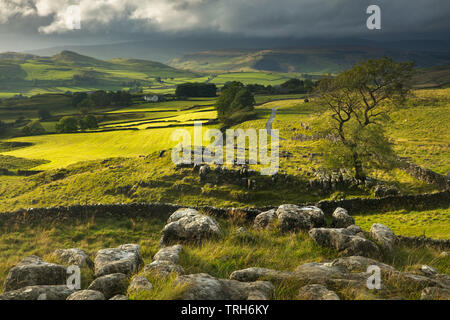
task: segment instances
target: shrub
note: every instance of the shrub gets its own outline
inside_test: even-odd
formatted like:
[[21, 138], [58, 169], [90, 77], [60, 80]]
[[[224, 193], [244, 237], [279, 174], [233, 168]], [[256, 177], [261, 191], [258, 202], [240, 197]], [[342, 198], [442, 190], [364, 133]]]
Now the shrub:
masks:
[[23, 129], [22, 127], [22, 133], [27, 136], [30, 136], [43, 134], [46, 132], [44, 128], [40, 122], [36, 120], [35, 120], [26, 125]]

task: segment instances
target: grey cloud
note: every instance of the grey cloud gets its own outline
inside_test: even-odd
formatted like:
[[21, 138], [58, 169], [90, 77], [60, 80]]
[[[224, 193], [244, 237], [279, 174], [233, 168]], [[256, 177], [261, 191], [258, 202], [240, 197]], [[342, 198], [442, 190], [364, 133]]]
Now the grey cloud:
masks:
[[365, 28], [366, 15], [365, 10], [369, 4], [378, 4], [382, 10], [382, 32], [386, 33], [450, 31], [450, 23], [448, 17], [450, 10], [450, 0], [357, 0], [197, 0], [110, 0], [106, 1], [86, 0], [0, 0], [0, 28], [4, 30], [18, 29], [21, 24], [28, 29], [32, 21], [35, 29], [45, 34], [66, 33], [71, 31], [66, 29], [67, 9], [70, 5], [79, 4], [81, 9], [82, 32], [91, 33], [105, 32], [140, 33], [215, 32], [243, 36], [286, 37], [341, 36], [364, 35], [369, 31]]

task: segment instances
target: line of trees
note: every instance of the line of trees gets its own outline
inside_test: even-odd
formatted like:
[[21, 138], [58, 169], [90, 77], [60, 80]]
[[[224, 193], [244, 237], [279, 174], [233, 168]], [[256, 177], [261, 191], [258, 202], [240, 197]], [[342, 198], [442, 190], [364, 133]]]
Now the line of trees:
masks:
[[83, 113], [87, 113], [90, 110], [96, 108], [103, 108], [109, 106], [120, 106], [127, 107], [132, 104], [132, 95], [127, 91], [109, 91], [99, 90], [89, 94], [85, 92], [77, 92], [72, 95], [72, 103], [73, 107], [80, 109]]
[[177, 98], [200, 97], [216, 97], [217, 93], [217, 88], [215, 84], [205, 83], [186, 83], [177, 85], [175, 94]]
[[55, 128], [57, 133], [74, 133], [80, 130], [84, 131], [98, 128], [98, 122], [95, 116], [91, 115], [84, 115], [86, 116], [79, 117], [67, 116], [60, 119]]
[[228, 83], [222, 88], [221, 93], [215, 105], [218, 113], [218, 119], [227, 126], [230, 126], [253, 118], [257, 115], [254, 110], [255, 101], [254, 96], [248, 88], [247, 88], [240, 82], [233, 81], [233, 82]]

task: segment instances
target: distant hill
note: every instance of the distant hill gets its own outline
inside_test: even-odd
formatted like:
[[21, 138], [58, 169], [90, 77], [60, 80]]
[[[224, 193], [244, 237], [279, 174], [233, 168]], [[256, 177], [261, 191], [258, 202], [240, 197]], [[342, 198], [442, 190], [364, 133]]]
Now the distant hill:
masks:
[[430, 88], [445, 87], [450, 86], [450, 65], [446, 66], [436, 67], [424, 69], [419, 69], [413, 79], [416, 87], [419, 88]]
[[157, 62], [133, 59], [116, 59], [105, 61], [66, 50], [50, 57], [46, 57], [28, 54], [10, 52], [0, 53], [0, 86], [3, 91], [18, 92], [25, 92], [35, 88], [67, 88], [71, 87], [88, 88], [101, 88], [112, 89], [130, 86], [135, 83], [148, 84], [156, 82], [158, 78], [179, 77], [194, 77], [199, 75], [190, 71], [182, 70]]
[[208, 72], [254, 71], [288, 72], [311, 73], [337, 73], [352, 67], [357, 62], [372, 58], [387, 56], [399, 61], [414, 61], [417, 67], [423, 68], [446, 65], [450, 65], [450, 52], [440, 51], [425, 51], [390, 49], [383, 49], [367, 46], [333, 46], [329, 47], [323, 46], [297, 48], [261, 50], [217, 50], [200, 52], [173, 59], [168, 65], [181, 69]]

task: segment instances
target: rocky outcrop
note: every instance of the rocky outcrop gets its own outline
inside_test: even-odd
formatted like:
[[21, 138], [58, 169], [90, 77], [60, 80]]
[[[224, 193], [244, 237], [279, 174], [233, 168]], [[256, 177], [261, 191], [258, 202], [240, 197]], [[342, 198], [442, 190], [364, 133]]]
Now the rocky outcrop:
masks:
[[136, 293], [142, 291], [151, 291], [153, 290], [153, 286], [147, 278], [142, 276], [138, 276], [134, 277], [130, 284], [128, 288], [128, 294]]
[[0, 300], [64, 300], [74, 292], [74, 290], [70, 289], [65, 285], [39, 285], [37, 286], [28, 286], [15, 290], [4, 292], [0, 295]]
[[343, 208], [338, 207], [333, 213], [332, 216], [332, 226], [335, 228], [346, 228], [350, 226], [355, 224], [355, 221], [353, 217], [348, 214], [348, 211]]
[[75, 292], [68, 296], [66, 300], [106, 300], [104, 295], [101, 292], [92, 290], [82, 290]]
[[[424, 298], [430, 298], [434, 294], [444, 296], [450, 289], [450, 277], [446, 275], [436, 273], [423, 266], [418, 270], [422, 275], [410, 272], [401, 272], [390, 266], [370, 258], [359, 256], [352, 256], [336, 259], [330, 262], [314, 263], [307, 263], [299, 266], [293, 271], [279, 271], [270, 269], [254, 267], [236, 271], [231, 274], [230, 279], [246, 282], [253, 282], [264, 279], [269, 281], [276, 285], [287, 281], [295, 281], [306, 285], [299, 293], [298, 299], [311, 299], [318, 300], [322, 299], [329, 294], [333, 296], [329, 291], [347, 290], [351, 289], [354, 294], [359, 297], [365, 299], [376, 299], [367, 287], [367, 281], [372, 274], [367, 267], [372, 266], [378, 266], [380, 269], [380, 275], [382, 279], [382, 285], [381, 290], [385, 290], [384, 283], [392, 283], [413, 290], [423, 290], [422, 294]], [[320, 286], [307, 287], [311, 285], [322, 285]], [[423, 275], [424, 272], [430, 276]], [[424, 290], [427, 288], [435, 288], [431, 289]]]
[[178, 264], [180, 259], [180, 255], [183, 249], [183, 247], [179, 244], [168, 247], [165, 247], [158, 251], [153, 258], [153, 262], [145, 266], [144, 271], [146, 273], [150, 273], [156, 276], [165, 278], [169, 276], [170, 274], [175, 273], [179, 275], [184, 275], [184, 269]]
[[337, 229], [329, 228], [317, 228], [310, 230], [309, 235], [318, 245], [325, 247], [332, 248], [347, 256], [355, 255], [376, 258], [380, 256], [380, 250], [373, 242], [367, 239], [360, 233], [356, 234], [351, 225], [349, 228], [341, 228]]
[[61, 261], [61, 263], [68, 265], [76, 265], [80, 267], [86, 267], [93, 268], [94, 264], [90, 258], [85, 251], [77, 248], [72, 248], [70, 249], [62, 249], [56, 250], [53, 252], [53, 256], [54, 256]]
[[266, 229], [266, 228], [274, 226], [273, 225], [273, 224], [277, 217], [275, 208], [261, 213], [255, 217], [253, 227], [258, 230]]
[[308, 285], [301, 288], [300, 289], [298, 293], [297, 298], [299, 300], [340, 300], [340, 299], [336, 293], [332, 291], [327, 289], [325, 286], [318, 284], [311, 284], [313, 285]]
[[65, 266], [45, 262], [40, 258], [36, 256], [29, 256], [20, 261], [17, 265], [10, 270], [4, 284], [4, 291], [11, 291], [29, 286], [50, 285], [61, 285], [66, 284], [67, 270]]
[[396, 243], [397, 239], [395, 235], [392, 231], [391, 229], [384, 225], [378, 223], [374, 224], [373, 224], [370, 230], [370, 237], [383, 248], [389, 251], [392, 251]]
[[112, 248], [99, 250], [96, 254], [94, 262], [95, 264], [95, 276], [99, 277], [110, 274], [117, 273], [121, 273], [129, 275], [137, 273], [143, 264], [143, 261], [140, 252], [140, 246], [136, 244], [126, 244], [120, 246], [117, 248]]
[[216, 221], [212, 218], [201, 214], [195, 209], [179, 209], [170, 216], [167, 224], [162, 231], [161, 245], [165, 246], [175, 242], [198, 242], [218, 236], [221, 234], [220, 228]]
[[183, 249], [182, 245], [177, 244], [172, 246], [163, 248], [157, 252], [153, 258], [154, 261], [168, 261], [173, 263], [174, 264], [178, 264], [180, 259], [180, 255]]
[[278, 219], [278, 226], [281, 232], [286, 232], [302, 230], [309, 230], [316, 227], [320, 227], [325, 225], [325, 218], [324, 214], [321, 209], [313, 206], [304, 207], [300, 207], [295, 205], [289, 204], [279, 206], [276, 212]]
[[259, 281], [246, 283], [233, 280], [219, 279], [203, 273], [204, 274], [195, 274], [180, 276], [176, 279], [175, 284], [177, 285], [186, 286], [182, 296], [183, 300], [266, 300], [270, 299], [273, 293], [274, 287], [269, 281]]
[[144, 271], [145, 273], [149, 273], [159, 277], [166, 278], [171, 274], [174, 273], [181, 275], [185, 273], [184, 269], [179, 265], [174, 264], [169, 261], [161, 261], [157, 260], [145, 266]]
[[325, 216], [321, 209], [313, 206], [301, 207], [291, 204], [285, 204], [278, 207], [277, 210], [274, 209], [260, 213], [254, 220], [254, 228], [259, 230], [268, 228], [272, 228], [276, 224], [281, 232], [291, 232], [303, 230], [309, 230], [314, 227], [325, 226]]
[[88, 290], [99, 291], [104, 294], [105, 298], [108, 299], [118, 294], [124, 294], [127, 290], [128, 284], [127, 275], [120, 273], [113, 273], [115, 274], [110, 274], [103, 276], [96, 279], [89, 285]]

